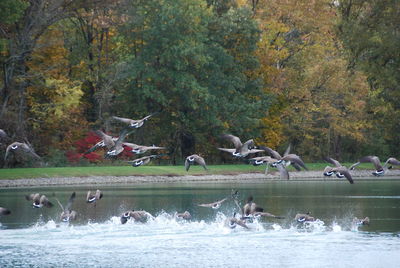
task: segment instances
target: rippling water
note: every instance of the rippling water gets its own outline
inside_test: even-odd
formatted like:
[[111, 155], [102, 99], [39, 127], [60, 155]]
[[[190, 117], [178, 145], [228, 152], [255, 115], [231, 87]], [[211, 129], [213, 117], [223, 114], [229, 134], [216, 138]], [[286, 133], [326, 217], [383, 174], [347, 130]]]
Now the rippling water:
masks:
[[[287, 267], [291, 266], [326, 267], [397, 267], [400, 254], [400, 181], [381, 181], [376, 182], [359, 182], [354, 185], [338, 182], [299, 182], [186, 184], [154, 184], [135, 186], [99, 186], [104, 192], [104, 198], [94, 207], [84, 202], [87, 190], [94, 187], [76, 187], [8, 189], [0, 189], [0, 206], [8, 206], [13, 214], [1, 218], [0, 242], [0, 267], [229, 267]], [[259, 219], [249, 224], [250, 230], [239, 227], [230, 230], [225, 224], [226, 218], [232, 216], [236, 206], [230, 201], [225, 202], [218, 211], [197, 206], [196, 204], [216, 201], [230, 194], [231, 189], [238, 189], [242, 200], [253, 194], [256, 203], [272, 213], [285, 216], [285, 219]], [[59, 218], [60, 209], [56, 206], [49, 209], [33, 209], [28, 201], [24, 200], [24, 195], [33, 192], [45, 193], [52, 202], [56, 198], [65, 203], [72, 191], [78, 193], [73, 207], [78, 213], [79, 219], [73, 224], [60, 223]], [[120, 222], [120, 214], [131, 208], [148, 210], [155, 217], [145, 224], [129, 221], [124, 226]], [[311, 211], [318, 220], [306, 228], [300, 228], [292, 220], [297, 212]], [[352, 226], [353, 216], [361, 217], [370, 216], [371, 226]], [[175, 220], [174, 213], [189, 210], [194, 218], [190, 221]]]

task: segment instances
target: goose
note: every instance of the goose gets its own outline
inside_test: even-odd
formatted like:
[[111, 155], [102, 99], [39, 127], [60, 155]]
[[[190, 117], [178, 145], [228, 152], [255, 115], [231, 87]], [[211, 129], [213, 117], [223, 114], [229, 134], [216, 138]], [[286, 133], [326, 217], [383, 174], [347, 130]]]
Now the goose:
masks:
[[269, 166], [272, 166], [278, 168], [278, 170], [280, 173], [280, 178], [288, 180], [289, 178], [289, 174], [286, 168], [281, 161], [281, 163], [278, 163], [279, 160], [276, 159], [269, 156], [262, 156], [260, 157], [251, 158], [250, 157], [249, 162], [255, 166], [261, 165], [264, 164], [266, 165], [265, 174], [268, 174], [269, 168]]
[[303, 161], [298, 155], [294, 154], [290, 154], [291, 145], [289, 145], [285, 152], [283, 157], [276, 151], [268, 147], [264, 146], [259, 146], [259, 148], [265, 151], [269, 154], [274, 158], [278, 160], [278, 161], [272, 164], [271, 166], [275, 167], [277, 165], [281, 163], [282, 163], [286, 166], [291, 165], [298, 171], [300, 171], [302, 167], [303, 169], [308, 170], [308, 169]]
[[347, 167], [341, 165], [340, 162], [332, 158], [327, 157], [326, 156], [325, 161], [334, 165], [334, 167], [329, 166], [325, 167], [324, 172], [323, 171], [324, 176], [331, 176], [334, 174], [339, 178], [347, 177], [346, 178], [350, 184], [353, 184], [354, 182], [352, 177]]
[[300, 223], [307, 222], [311, 222], [315, 221], [315, 218], [311, 216], [311, 214], [312, 213], [308, 212], [304, 214], [302, 214], [300, 213], [295, 215], [295, 221], [299, 222]]
[[264, 209], [260, 207], [254, 202], [253, 201], [253, 196], [249, 196], [247, 200], [247, 203], [243, 206], [242, 210], [244, 218], [252, 215], [257, 212], [264, 212]]
[[100, 130], [95, 131], [95, 132], [102, 140], [97, 143], [84, 153], [84, 154], [88, 154], [100, 148], [107, 148], [109, 151], [114, 145], [115, 147], [115, 143], [118, 139], [118, 137], [113, 137], [109, 135], [106, 134]]
[[0, 216], [7, 215], [11, 214], [11, 211], [9, 209], [2, 207], [0, 207]]
[[148, 221], [151, 217], [152, 218], [154, 217], [149, 213], [145, 211], [139, 211], [131, 210], [122, 214], [121, 219], [120, 217], [121, 223], [121, 224], [125, 224], [129, 219], [133, 218], [135, 222], [140, 222], [144, 223]]
[[227, 218], [225, 222], [225, 225], [232, 229], [236, 228], [237, 226], [238, 225], [246, 229], [250, 229], [249, 228], [246, 224], [242, 219], [238, 219], [236, 216], [236, 212], [234, 212], [233, 217]]
[[120, 134], [117, 140], [118, 141], [115, 141], [113, 146], [106, 152], [105, 158], [112, 158], [118, 156], [123, 150], [124, 152], [123, 142], [127, 135], [128, 136], [131, 132], [131, 131], [127, 129], [123, 129]]
[[60, 201], [56, 198], [57, 201], [62, 210], [63, 210], [60, 215], [60, 220], [63, 222], [68, 222], [72, 221], [76, 219], [77, 215], [76, 211], [72, 210], [71, 209], [73, 203], [77, 193], [73, 192], [70, 197], [68, 201], [66, 206], [64, 208]]
[[185, 163], [185, 167], [186, 171], [188, 171], [191, 165], [195, 164], [196, 163], [200, 165], [206, 170], [208, 170], [206, 166], [206, 164], [204, 158], [196, 154], [194, 154], [187, 157], [186, 158]]
[[160, 157], [160, 155], [149, 155], [151, 156], [147, 156], [132, 160], [126, 162], [131, 164], [133, 167], [137, 167], [148, 164], [152, 159]]
[[198, 206], [211, 208], [217, 210], [215, 209], [219, 209], [222, 203], [226, 201], [229, 198], [224, 198], [224, 199], [211, 203], [198, 204]]
[[94, 203], [95, 206], [97, 202], [97, 200], [100, 200], [103, 196], [103, 194], [98, 188], [94, 194], [92, 194], [90, 190], [89, 190], [87, 194], [86, 201], [88, 203]]
[[43, 206], [49, 208], [53, 206], [53, 205], [48, 199], [45, 195], [41, 195], [38, 193], [32, 193], [34, 194], [27, 195], [25, 196], [26, 200], [34, 202], [32, 204], [33, 208], [42, 208]]
[[190, 220], [191, 218], [191, 214], [187, 211], [186, 211], [182, 213], [176, 213], [175, 216], [176, 218], [186, 220]]
[[19, 154], [19, 153], [27, 155], [29, 155], [34, 158], [38, 160], [41, 160], [41, 157], [35, 153], [33, 149], [26, 143], [16, 142], [14, 142], [7, 146], [5, 155], [4, 160], [5, 161], [6, 161], [10, 153], [11, 152]]
[[154, 115], [156, 113], [153, 113], [141, 119], [137, 120], [129, 119], [130, 118], [125, 118], [114, 116], [112, 117], [113, 119], [121, 122], [128, 125], [129, 129], [130, 128], [136, 129], [141, 127], [142, 125], [143, 127], [144, 122]]
[[369, 217], [365, 217], [364, 219], [358, 219], [356, 216], [353, 220], [353, 224], [356, 225], [368, 225], [370, 224], [370, 220]]
[[259, 206], [254, 202], [253, 201], [253, 197], [251, 196], [249, 196], [247, 200], [247, 202], [242, 209], [243, 215], [242, 219], [243, 218], [260, 217], [270, 217], [275, 218], [282, 219], [285, 217], [274, 215], [268, 212], [265, 212], [263, 208]]
[[226, 139], [234, 144], [235, 148], [236, 149], [224, 148], [218, 148], [219, 150], [231, 153], [233, 156], [243, 158], [241, 157], [246, 157], [247, 155], [259, 152], [260, 152], [264, 151], [260, 149], [254, 149], [254, 141], [251, 139], [242, 144], [242, 143], [239, 137], [229, 134], [224, 134], [220, 136], [224, 139]]
[[353, 164], [350, 168], [350, 170], [354, 170], [355, 167], [361, 163], [367, 163], [369, 162], [373, 164], [376, 170], [377, 171], [375, 171], [371, 173], [375, 176], [383, 176], [385, 173], [387, 169], [387, 167], [382, 167], [382, 166], [378, 157], [376, 156], [364, 156], [366, 157], [362, 157], [357, 163]]
[[392, 165], [400, 165], [400, 161], [395, 158], [391, 157], [387, 159], [384, 165], [384, 169], [386, 167], [389, 169], [393, 168], [392, 167]]
[[132, 143], [125, 142], [122, 144], [131, 148], [131, 152], [137, 154], [142, 154], [150, 150], [159, 150], [168, 149], [165, 147], [161, 147], [153, 145], [154, 146], [149, 146], [139, 145]]

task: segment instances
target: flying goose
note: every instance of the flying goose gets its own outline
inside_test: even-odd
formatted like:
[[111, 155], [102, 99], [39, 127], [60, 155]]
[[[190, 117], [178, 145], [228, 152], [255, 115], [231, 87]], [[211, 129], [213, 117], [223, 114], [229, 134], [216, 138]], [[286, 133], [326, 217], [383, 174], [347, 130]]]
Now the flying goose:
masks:
[[274, 167], [279, 164], [282, 163], [286, 166], [291, 165], [298, 171], [300, 171], [302, 167], [306, 170], [308, 170], [303, 161], [298, 155], [294, 154], [290, 154], [291, 145], [289, 145], [285, 152], [283, 157], [276, 151], [268, 147], [264, 146], [259, 146], [259, 148], [265, 151], [269, 154], [274, 158], [278, 160], [276, 163], [270, 165]]
[[325, 167], [324, 172], [323, 171], [324, 176], [331, 176], [334, 174], [339, 178], [347, 177], [345, 178], [351, 183], [349, 184], [353, 184], [354, 182], [350, 173], [347, 167], [341, 165], [340, 162], [332, 158], [326, 157], [325, 160], [326, 161], [329, 163], [334, 165], [336, 167], [333, 167], [329, 166]]
[[365, 217], [364, 219], [358, 219], [356, 216], [353, 220], [353, 224], [356, 225], [368, 225], [370, 224], [370, 220], [369, 217]]
[[61, 212], [60, 219], [63, 222], [68, 222], [72, 221], [76, 219], [77, 215], [76, 211], [72, 210], [71, 209], [73, 203], [77, 193], [73, 192], [70, 197], [68, 201], [66, 206], [64, 208], [60, 201], [56, 198], [57, 201], [63, 211]]
[[196, 154], [194, 154], [187, 157], [186, 158], [185, 163], [185, 167], [186, 171], [188, 171], [191, 165], [195, 164], [196, 163], [200, 165], [206, 170], [208, 170], [206, 166], [206, 164], [204, 158]]
[[150, 117], [154, 115], [154, 113], [153, 113], [141, 119], [137, 120], [129, 119], [130, 118], [125, 118], [114, 116], [112, 118], [123, 123], [128, 125], [129, 129], [130, 128], [136, 129], [141, 127], [142, 125], [143, 127], [144, 122], [150, 118]]
[[187, 211], [186, 211], [182, 213], [176, 213], [175, 216], [176, 218], [186, 220], [190, 220], [191, 218], [191, 214]]
[[359, 161], [357, 163], [353, 164], [350, 168], [350, 170], [354, 170], [355, 167], [361, 163], [367, 163], [369, 162], [373, 164], [376, 170], [377, 171], [375, 171], [371, 173], [375, 176], [380, 176], [384, 175], [387, 169], [387, 167], [382, 167], [382, 166], [378, 157], [376, 156], [366, 156], [359, 159]]
[[100, 200], [103, 196], [103, 194], [98, 188], [94, 194], [92, 194], [90, 190], [89, 190], [87, 194], [86, 201], [88, 203], [94, 203], [95, 206], [97, 202], [97, 200]]
[[26, 200], [34, 202], [32, 204], [33, 208], [41, 208], [44, 206], [48, 208], [52, 207], [53, 205], [48, 199], [45, 195], [41, 195], [38, 193], [32, 193], [34, 194], [27, 195], [25, 196]]
[[389, 158], [388, 158], [384, 165], [384, 169], [386, 167], [389, 169], [393, 168], [392, 167], [392, 165], [400, 165], [400, 161], [395, 158], [391, 157]]
[[288, 180], [289, 178], [289, 174], [286, 168], [283, 164], [283, 162], [277, 163], [280, 161], [276, 159], [269, 156], [260, 156], [262, 157], [257, 157], [249, 159], [249, 162], [255, 166], [261, 165], [264, 164], [266, 165], [265, 174], [268, 174], [269, 168], [269, 166], [277, 167], [280, 173], [280, 178]]
[[138, 211], [133, 210], [123, 213], [120, 219], [121, 220], [121, 224], [125, 224], [129, 219], [133, 218], [135, 222], [140, 222], [144, 223], [148, 221], [151, 217], [152, 218], [154, 217], [149, 213], [145, 211]]
[[136, 154], [142, 154], [150, 150], [157, 150], [166, 149], [166, 147], [160, 147], [153, 145], [154, 146], [149, 146], [139, 145], [132, 143], [124, 142], [123, 145], [127, 146], [133, 149], [130, 151]]
[[0, 216], [7, 215], [11, 214], [11, 211], [9, 209], [2, 207], [0, 207]]
[[232, 229], [236, 228], [237, 226], [238, 225], [246, 229], [250, 229], [249, 228], [246, 224], [242, 219], [238, 219], [236, 216], [236, 212], [234, 212], [233, 217], [227, 218], [225, 222], [225, 225]]
[[100, 148], [107, 148], [107, 150], [111, 149], [114, 145], [115, 147], [115, 143], [118, 139], [118, 137], [113, 137], [109, 135], [106, 134], [100, 130], [95, 131], [95, 132], [102, 140], [97, 143], [84, 153], [84, 154], [88, 154]]
[[7, 146], [5, 155], [4, 160], [5, 161], [6, 161], [10, 152], [13, 152], [15, 154], [22, 154], [29, 155], [34, 158], [38, 160], [41, 160], [41, 157], [34, 152], [34, 151], [28, 144], [19, 142], [13, 142], [13, 143]]
[[226, 201], [229, 198], [224, 198], [224, 199], [211, 203], [198, 204], [198, 206], [204, 207], [208, 207], [217, 210], [215, 209], [219, 209], [222, 203]]
[[133, 167], [137, 167], [139, 166], [148, 164], [152, 159], [160, 157], [160, 155], [149, 155], [151, 156], [147, 156], [132, 160], [126, 162], [131, 164]]
[[131, 132], [131, 131], [127, 129], [123, 129], [120, 134], [117, 140], [118, 141], [115, 141], [113, 146], [107, 151], [105, 157], [108, 158], [116, 157], [118, 155], [124, 150], [123, 144], [124, 140]]
[[296, 221], [300, 223], [306, 222], [310, 222], [315, 221], [315, 218], [311, 216], [311, 214], [312, 213], [308, 212], [304, 214], [302, 214], [300, 213], [295, 215], [295, 221]]
[[228, 140], [234, 144], [235, 148], [236, 149], [222, 148], [218, 148], [219, 150], [231, 153], [233, 156], [238, 157], [246, 157], [247, 155], [259, 152], [260, 152], [264, 151], [260, 149], [254, 149], [254, 141], [251, 139], [242, 144], [242, 143], [239, 137], [229, 134], [225, 134], [221, 135], [222, 138]]

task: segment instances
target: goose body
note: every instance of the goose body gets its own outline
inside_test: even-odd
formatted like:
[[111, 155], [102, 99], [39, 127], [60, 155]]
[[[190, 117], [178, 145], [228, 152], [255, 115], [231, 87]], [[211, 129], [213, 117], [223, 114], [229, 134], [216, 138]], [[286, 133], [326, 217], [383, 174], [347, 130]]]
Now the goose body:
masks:
[[315, 218], [310, 215], [312, 213], [308, 212], [304, 214], [302, 214], [300, 213], [295, 215], [295, 221], [296, 221], [300, 223], [307, 222], [311, 222], [315, 221]]
[[105, 157], [108, 158], [112, 158], [118, 156], [123, 150], [124, 152], [124, 148], [123, 146], [124, 140], [130, 133], [131, 132], [127, 129], [123, 129], [120, 134], [118, 138], [114, 143], [114, 144], [106, 153]]
[[286, 166], [291, 165], [297, 170], [300, 171], [302, 167], [303, 169], [308, 170], [305, 164], [301, 158], [298, 155], [289, 153], [291, 149], [291, 145], [289, 145], [284, 154], [284, 156], [282, 156], [276, 151], [266, 146], [260, 146], [259, 148], [271, 155], [274, 159], [279, 160], [274, 163], [270, 164], [274, 167], [282, 163]]
[[70, 222], [76, 220], [77, 216], [77, 212], [71, 209], [77, 193], [73, 192], [68, 200], [68, 201], [65, 207], [62, 205], [58, 199], [56, 199], [62, 210], [62, 211], [60, 215], [60, 220], [63, 222]]
[[224, 198], [224, 199], [211, 203], [198, 204], [198, 206], [211, 208], [217, 210], [215, 209], [219, 209], [222, 203], [226, 201], [229, 198]]
[[380, 162], [379, 158], [376, 156], [366, 156], [359, 159], [359, 161], [357, 163], [353, 164], [350, 168], [350, 170], [352, 170], [358, 165], [361, 163], [368, 163], [368, 162], [373, 164], [376, 170], [373, 172], [371, 173], [375, 176], [383, 176], [385, 173], [387, 169], [387, 166], [383, 167]]
[[92, 152], [96, 150], [101, 148], [105, 148], [108, 150], [110, 150], [114, 145], [115, 147], [115, 143], [118, 139], [118, 137], [114, 137], [110, 136], [99, 130], [95, 131], [95, 132], [102, 140], [97, 143], [84, 153], [85, 154], [91, 153]]
[[11, 214], [11, 211], [9, 209], [2, 207], [0, 207], [0, 216], [7, 215]]
[[23, 156], [24, 155], [29, 155], [29, 156], [38, 160], [41, 160], [41, 157], [34, 152], [34, 151], [28, 144], [19, 142], [14, 142], [7, 146], [4, 158], [4, 160], [5, 162], [10, 154], [10, 153], [19, 154]]
[[186, 211], [182, 213], [176, 213], [175, 216], [176, 218], [186, 220], [190, 220], [191, 218], [191, 214], [187, 211]]
[[132, 119], [120, 117], [114, 116], [112, 117], [113, 119], [121, 122], [128, 125], [129, 129], [130, 128], [136, 129], [141, 127], [142, 125], [143, 127], [144, 122], [150, 118], [150, 117], [154, 115], [155, 114], [151, 114], [143, 118], [138, 120], [134, 120]]
[[94, 194], [89, 190], [87, 194], [86, 201], [88, 203], [94, 203], [94, 204], [103, 197], [103, 194], [98, 188]]
[[42, 208], [43, 206], [49, 208], [53, 206], [53, 205], [48, 199], [45, 195], [41, 195], [38, 193], [35, 193], [25, 196], [26, 200], [34, 202], [32, 204], [33, 208]]
[[120, 219], [121, 220], [121, 224], [125, 224], [128, 220], [132, 218], [135, 222], [139, 222], [143, 223], [147, 222], [150, 218], [153, 218], [153, 216], [149, 213], [145, 211], [138, 211], [133, 210], [123, 213]]
[[130, 163], [133, 167], [137, 167], [148, 164], [152, 159], [159, 157], [158, 155], [152, 155], [143, 157], [133, 160], [127, 161], [127, 163]]
[[370, 220], [369, 217], [365, 217], [364, 219], [358, 219], [356, 216], [353, 220], [353, 224], [358, 225], [368, 225], [370, 224]]
[[161, 147], [153, 145], [154, 146], [149, 146], [139, 145], [131, 143], [124, 142], [123, 145], [125, 145], [133, 149], [130, 151], [136, 154], [142, 154], [150, 150], [159, 150], [166, 149], [166, 147]]
[[255, 149], [254, 147], [254, 143], [253, 139], [251, 139], [242, 144], [242, 143], [239, 137], [229, 134], [223, 134], [221, 137], [233, 143], [235, 148], [236, 149], [224, 148], [218, 148], [219, 150], [231, 153], [233, 156], [243, 158], [241, 157], [246, 157], [247, 155], [264, 151], [261, 149]]
[[194, 154], [187, 157], [186, 158], [185, 163], [185, 167], [186, 171], [188, 171], [191, 165], [195, 164], [196, 163], [200, 165], [206, 170], [208, 170], [205, 162], [204, 158], [196, 154]]
[[350, 182], [348, 183], [353, 184], [354, 182], [352, 177], [347, 167], [341, 165], [340, 162], [332, 158], [325, 158], [325, 162], [326, 161], [329, 163], [334, 165], [334, 167], [329, 166], [325, 167], [324, 172], [323, 171], [324, 176], [331, 176], [334, 174], [339, 178], [345, 178]]
[[233, 215], [233, 217], [230, 217], [226, 219], [225, 224], [226, 226], [232, 229], [237, 228], [235, 227], [240, 226], [246, 229], [250, 229], [249, 228], [246, 224], [242, 219], [238, 219], [236, 216], [236, 211]]

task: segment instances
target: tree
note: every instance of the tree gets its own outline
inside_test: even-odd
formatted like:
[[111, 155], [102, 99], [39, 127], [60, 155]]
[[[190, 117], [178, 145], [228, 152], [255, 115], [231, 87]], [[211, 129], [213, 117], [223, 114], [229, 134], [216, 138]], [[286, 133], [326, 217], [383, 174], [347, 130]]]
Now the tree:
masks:
[[119, 92], [121, 106], [125, 107], [124, 114], [139, 117], [150, 112], [161, 111], [157, 128], [162, 128], [161, 132], [155, 135], [154, 140], [162, 140], [174, 151], [174, 156], [187, 155], [195, 151], [207, 153], [215, 146], [215, 137], [221, 134], [224, 129], [229, 129], [237, 134], [253, 134], [258, 116], [257, 112], [263, 99], [258, 81], [250, 77], [247, 72], [257, 65], [257, 61], [253, 54], [258, 36], [258, 29], [248, 9], [231, 9], [224, 14], [213, 13], [204, 2], [199, 0], [183, 1], [132, 1], [132, 7], [129, 13], [131, 19], [123, 29], [126, 44], [129, 49], [125, 57], [128, 69], [126, 73], [125, 88]]

